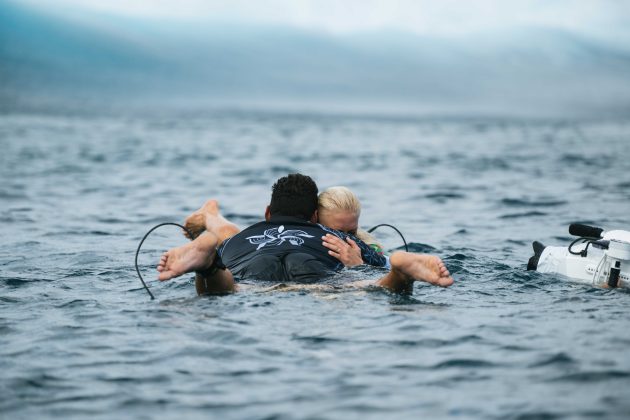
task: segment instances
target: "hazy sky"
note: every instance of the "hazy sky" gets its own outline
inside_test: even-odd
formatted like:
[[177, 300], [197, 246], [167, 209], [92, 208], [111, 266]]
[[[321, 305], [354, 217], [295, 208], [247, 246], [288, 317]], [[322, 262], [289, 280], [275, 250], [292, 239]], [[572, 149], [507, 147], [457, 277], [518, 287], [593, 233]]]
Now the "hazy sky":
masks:
[[591, 35], [609, 38], [630, 36], [630, 1], [626, 0], [365, 0], [269, 0], [263, 1], [219, 0], [22, 0], [32, 4], [60, 9], [91, 9], [95, 11], [141, 17], [176, 19], [210, 19], [246, 21], [261, 23], [284, 24], [304, 28], [339, 33], [387, 29], [396, 29], [434, 35], [450, 35], [524, 25], [542, 25], [556, 27]]

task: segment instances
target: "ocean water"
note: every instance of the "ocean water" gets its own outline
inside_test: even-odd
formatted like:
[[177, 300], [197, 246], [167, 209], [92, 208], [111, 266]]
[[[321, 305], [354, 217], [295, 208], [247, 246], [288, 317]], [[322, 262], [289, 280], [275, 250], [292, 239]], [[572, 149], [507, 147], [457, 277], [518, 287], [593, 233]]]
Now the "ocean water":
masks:
[[[404, 118], [368, 116], [218, 111], [143, 115], [0, 114], [0, 229], [0, 417], [8, 419], [75, 418], [222, 418], [290, 419], [441, 418], [627, 418], [630, 414], [630, 294], [625, 290], [606, 290], [566, 281], [560, 277], [524, 271], [533, 240], [556, 245], [569, 244], [568, 223], [580, 221], [608, 228], [630, 228], [630, 121], [542, 121], [460, 118]], [[158, 299], [151, 301], [139, 282], [133, 266], [137, 244], [147, 230], [159, 222], [180, 222], [208, 198], [218, 199], [226, 216], [244, 227], [261, 219], [275, 179], [295, 170], [312, 176], [321, 188], [343, 184], [353, 189], [363, 202], [362, 227], [388, 222], [400, 228], [415, 251], [441, 255], [457, 282], [447, 290], [416, 283], [413, 296], [401, 296], [374, 288], [359, 289], [343, 287], [350, 280], [379, 277], [378, 270], [357, 269], [341, 272], [333, 286], [311, 289], [253, 287], [233, 295], [196, 297], [192, 275], [165, 283], [155, 281], [155, 266], [161, 251], [187, 242], [176, 227], [164, 227], [148, 238], [140, 256], [141, 269]], [[396, 234], [384, 228], [375, 232], [389, 250], [402, 245]]]

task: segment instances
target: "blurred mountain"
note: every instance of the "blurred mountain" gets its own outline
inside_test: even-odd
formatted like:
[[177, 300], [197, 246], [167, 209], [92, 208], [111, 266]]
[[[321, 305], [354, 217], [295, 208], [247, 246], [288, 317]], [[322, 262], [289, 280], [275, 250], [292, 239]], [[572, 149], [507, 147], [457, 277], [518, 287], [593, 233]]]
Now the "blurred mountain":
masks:
[[546, 28], [517, 28], [508, 31], [448, 38], [425, 37], [403, 32], [389, 31], [336, 36], [292, 28], [231, 23], [178, 23], [95, 15], [66, 17], [61, 11], [47, 13], [0, 0], [0, 98], [2, 110], [39, 104], [43, 106], [75, 106], [106, 104], [115, 107], [132, 103], [138, 106], [176, 106], [184, 104], [232, 104], [289, 103], [298, 106], [384, 108], [388, 107], [437, 113], [487, 113], [521, 115], [627, 115], [630, 110], [630, 52], [563, 31]]

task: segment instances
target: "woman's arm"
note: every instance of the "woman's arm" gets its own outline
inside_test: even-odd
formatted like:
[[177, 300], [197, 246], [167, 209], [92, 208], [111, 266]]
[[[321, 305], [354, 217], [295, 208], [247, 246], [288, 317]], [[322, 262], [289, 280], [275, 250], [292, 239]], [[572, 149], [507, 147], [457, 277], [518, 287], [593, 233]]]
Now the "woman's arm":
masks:
[[364, 263], [361, 250], [355, 241], [353, 241], [350, 237], [346, 237], [345, 241], [337, 236], [331, 234], [327, 234], [322, 237], [323, 245], [329, 249], [328, 253], [342, 262], [345, 266], [350, 267], [360, 265]]
[[349, 267], [364, 264], [381, 267], [389, 268], [389, 258], [380, 254], [371, 247], [360, 240], [351, 236], [335, 231], [334, 234], [329, 233], [322, 237], [323, 245], [329, 249], [329, 254], [340, 260], [345, 265]]

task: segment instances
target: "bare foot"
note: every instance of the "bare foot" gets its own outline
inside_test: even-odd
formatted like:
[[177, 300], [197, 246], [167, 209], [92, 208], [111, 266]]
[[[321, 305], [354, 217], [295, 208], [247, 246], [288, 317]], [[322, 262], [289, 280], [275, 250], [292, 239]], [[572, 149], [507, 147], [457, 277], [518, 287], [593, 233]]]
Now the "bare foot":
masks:
[[240, 229], [234, 224], [230, 222], [220, 214], [219, 204], [217, 200], [208, 200], [200, 210], [205, 216], [205, 225], [206, 229], [216, 235], [219, 239], [220, 243], [236, 234], [240, 232]]
[[189, 272], [205, 269], [210, 267], [214, 259], [217, 242], [217, 238], [212, 234], [207, 232], [193, 241], [185, 245], [170, 250], [163, 254], [157, 267], [159, 273], [158, 278], [162, 282], [182, 275]]
[[[208, 200], [203, 206], [188, 217], [185, 222], [185, 226], [196, 236], [205, 230], [211, 232], [219, 238], [219, 243], [240, 232], [239, 227], [230, 222], [220, 214], [219, 205], [218, 200]], [[186, 232], [185, 236], [190, 237]]]
[[186, 218], [184, 225], [194, 236], [191, 238], [187, 231], [183, 232], [185, 236], [190, 239], [194, 239], [206, 230], [206, 219], [208, 215], [213, 216], [219, 216], [218, 200], [208, 200], [202, 207], [194, 212]]
[[392, 270], [403, 276], [407, 277], [411, 280], [418, 280], [427, 282], [431, 284], [443, 287], [447, 287], [453, 284], [453, 280], [447, 268], [439, 257], [423, 254], [417, 254], [402, 252], [397, 252], [391, 255], [390, 261], [392, 266]]
[[204, 214], [208, 214], [212, 215], [217, 216], [219, 215], [219, 204], [217, 200], [212, 199], [207, 201], [206, 202], [200, 209]]
[[184, 226], [187, 228], [184, 231], [184, 235], [189, 239], [194, 239], [198, 236], [205, 231], [205, 216], [199, 213], [193, 213], [185, 219]]

